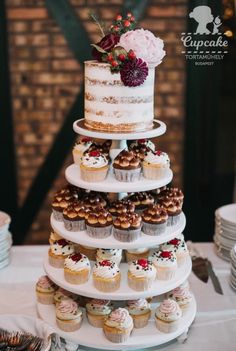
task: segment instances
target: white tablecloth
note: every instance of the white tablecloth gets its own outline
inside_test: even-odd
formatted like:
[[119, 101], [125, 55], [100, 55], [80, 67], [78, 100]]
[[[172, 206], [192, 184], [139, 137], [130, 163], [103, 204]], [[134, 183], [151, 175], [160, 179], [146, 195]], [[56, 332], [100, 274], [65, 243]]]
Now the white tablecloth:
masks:
[[[206, 284], [202, 282], [192, 273], [189, 279], [191, 288], [195, 295], [198, 310], [196, 319], [189, 332], [188, 339], [184, 344], [180, 342], [171, 344], [161, 348], [163, 350], [174, 351], [185, 350], [192, 351], [207, 350], [222, 351], [222, 349], [229, 351], [236, 351], [236, 294], [230, 287], [228, 283], [229, 275], [229, 264], [216, 256], [214, 250], [213, 244], [205, 243], [195, 245], [206, 256], [210, 259], [222, 286], [224, 294], [223, 296], [216, 293], [210, 280]], [[12, 257], [11, 264], [0, 272], [0, 313], [5, 314], [13, 313], [16, 314], [26, 314], [36, 317], [37, 315], [35, 304], [35, 284], [40, 275], [44, 274], [43, 267], [43, 261], [49, 247], [43, 246], [22, 246], [12, 248]], [[155, 346], [152, 350], [156, 350]]]

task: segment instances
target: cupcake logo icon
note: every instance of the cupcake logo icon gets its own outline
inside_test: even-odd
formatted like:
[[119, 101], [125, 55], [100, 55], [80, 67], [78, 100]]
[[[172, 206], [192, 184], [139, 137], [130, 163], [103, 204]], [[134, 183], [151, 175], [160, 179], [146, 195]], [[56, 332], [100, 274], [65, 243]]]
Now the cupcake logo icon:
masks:
[[192, 32], [182, 33], [181, 40], [184, 46], [184, 50], [182, 52], [185, 56], [187, 60], [195, 60], [195, 65], [213, 65], [215, 61], [222, 60], [227, 52], [228, 42], [220, 31], [220, 27], [222, 26], [222, 22], [219, 16], [214, 14], [209, 6], [204, 5], [200, 5], [192, 9], [189, 14], [189, 18], [193, 20], [196, 24], [196, 29]]

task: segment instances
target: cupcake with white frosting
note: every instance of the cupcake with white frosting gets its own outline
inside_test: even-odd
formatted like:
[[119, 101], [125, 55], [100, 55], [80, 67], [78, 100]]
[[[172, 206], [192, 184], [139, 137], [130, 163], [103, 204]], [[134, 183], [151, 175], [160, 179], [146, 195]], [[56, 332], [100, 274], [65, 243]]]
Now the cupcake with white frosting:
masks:
[[122, 249], [106, 249], [100, 248], [97, 250], [96, 259], [98, 261], [109, 260], [115, 262], [119, 267], [122, 257]]
[[86, 306], [86, 312], [89, 323], [93, 326], [97, 328], [102, 328], [105, 321], [108, 317], [112, 310], [112, 308], [109, 300], [93, 299], [87, 303]]
[[156, 275], [157, 279], [164, 280], [168, 280], [173, 279], [175, 275], [177, 270], [177, 259], [175, 253], [171, 251], [165, 251], [161, 250], [156, 252], [155, 252], [151, 255], [150, 259], [153, 263], [156, 269]]
[[74, 300], [70, 299], [65, 299], [56, 305], [56, 322], [58, 327], [62, 330], [68, 332], [76, 331], [80, 328], [82, 321], [82, 311]]
[[105, 335], [108, 340], [114, 343], [122, 343], [127, 341], [133, 329], [133, 320], [126, 308], [119, 308], [113, 311], [112, 311], [107, 320], [104, 322], [103, 329]]
[[84, 137], [77, 142], [76, 142], [73, 148], [72, 153], [74, 162], [76, 165], [80, 165], [82, 156], [83, 156], [84, 152], [85, 152], [90, 148], [93, 143], [93, 142], [90, 138], [86, 137]]
[[120, 286], [121, 276], [121, 274], [118, 266], [115, 262], [107, 260], [96, 262], [93, 268], [93, 281], [94, 285], [99, 291], [106, 292], [112, 292], [118, 290]]
[[48, 254], [49, 254], [49, 264], [56, 268], [63, 268], [65, 259], [71, 254], [74, 253], [74, 245], [70, 242], [64, 239], [60, 239], [56, 241], [55, 241], [50, 247]]
[[54, 303], [54, 294], [58, 288], [48, 277], [49, 276], [43, 275], [45, 276], [41, 276], [36, 284], [36, 291], [37, 301], [43, 304], [49, 305]]
[[56, 241], [62, 239], [62, 238], [58, 233], [53, 230], [52, 230], [50, 234], [49, 240], [49, 244], [51, 245]]
[[165, 299], [160, 305], [157, 309], [155, 313], [155, 320], [157, 329], [165, 333], [170, 333], [174, 332], [178, 329], [181, 317], [182, 317], [182, 312], [179, 306], [175, 301], [170, 299]]
[[136, 328], [141, 328], [145, 327], [148, 323], [149, 317], [150, 319], [151, 313], [150, 305], [145, 298], [141, 298], [136, 300], [131, 300], [127, 301], [127, 305], [126, 307], [129, 312], [129, 313], [133, 319], [135, 329]]
[[156, 271], [155, 267], [151, 262], [146, 259], [138, 259], [140, 260], [130, 262], [129, 264], [128, 273], [128, 284], [130, 288], [135, 290], [138, 291], [145, 291], [151, 288], [152, 284], [156, 277]]
[[84, 181], [91, 182], [99, 182], [103, 181], [106, 177], [109, 169], [108, 160], [106, 156], [99, 151], [95, 150], [94, 151], [86, 152], [83, 156], [81, 160], [80, 168], [81, 172], [81, 177]]
[[66, 258], [64, 264], [64, 276], [66, 281], [72, 284], [82, 284], [86, 282], [89, 278], [90, 270], [90, 263], [88, 259], [85, 255], [78, 253], [74, 253]]
[[181, 309], [183, 309], [187, 308], [192, 300], [192, 295], [189, 290], [190, 289], [186, 288], [180, 286], [167, 293], [167, 297], [177, 302]]
[[166, 177], [167, 174], [170, 167], [170, 161], [169, 157], [166, 153], [159, 150], [154, 152], [150, 150], [146, 154], [143, 161], [143, 173], [145, 178], [150, 179], [160, 179]]
[[126, 259], [127, 262], [133, 261], [144, 258], [145, 259], [147, 259], [149, 256], [150, 252], [149, 248], [140, 248], [136, 249], [128, 250], [125, 251]]
[[185, 241], [178, 238], [175, 238], [161, 245], [161, 249], [174, 252], [177, 258], [177, 262], [179, 266], [185, 264], [189, 257], [189, 252], [186, 244]]

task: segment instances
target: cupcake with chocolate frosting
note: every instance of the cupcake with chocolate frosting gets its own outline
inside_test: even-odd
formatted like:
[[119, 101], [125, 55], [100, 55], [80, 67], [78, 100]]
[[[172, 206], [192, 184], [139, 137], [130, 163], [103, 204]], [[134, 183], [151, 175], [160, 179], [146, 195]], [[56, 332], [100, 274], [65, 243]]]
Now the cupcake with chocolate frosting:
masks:
[[74, 201], [74, 202], [68, 205], [68, 207], [63, 210], [63, 219], [65, 227], [68, 231], [81, 231], [85, 230], [85, 219], [89, 212], [89, 209], [85, 207], [82, 201]]
[[140, 298], [140, 299], [127, 301], [127, 303], [126, 307], [133, 320], [135, 329], [136, 328], [142, 328], [146, 326], [151, 315], [151, 310], [150, 305], [145, 298]]
[[155, 320], [157, 329], [165, 333], [170, 333], [174, 332], [178, 329], [181, 317], [182, 317], [182, 312], [179, 306], [176, 302], [176, 301], [169, 299], [163, 301], [157, 309], [155, 313]]
[[119, 216], [114, 220], [113, 224], [114, 228], [114, 232], [113, 234], [115, 238], [119, 241], [126, 242], [131, 242], [137, 240], [141, 235], [141, 227], [142, 221], [141, 216], [135, 213], [126, 213], [124, 214]]
[[81, 173], [81, 177], [84, 181], [91, 182], [99, 182], [103, 181], [106, 177], [109, 169], [108, 160], [106, 156], [99, 151], [95, 150], [95, 151], [86, 152], [83, 156], [81, 160], [80, 169]]
[[111, 213], [113, 217], [118, 217], [116, 216], [122, 215], [126, 213], [133, 213], [135, 210], [135, 206], [131, 201], [127, 200], [118, 200], [113, 202], [112, 202], [109, 207], [109, 212]]
[[90, 209], [94, 209], [99, 206], [103, 207], [105, 208], [108, 204], [108, 200], [106, 196], [106, 194], [92, 191], [88, 192], [83, 198], [83, 203], [85, 207]]
[[140, 139], [131, 143], [129, 147], [129, 150], [133, 151], [137, 156], [138, 157], [143, 161], [144, 158], [147, 152], [151, 150], [152, 151], [154, 152], [155, 151], [155, 147], [154, 143], [150, 140], [146, 139]]
[[145, 178], [154, 180], [157, 179], [161, 179], [166, 177], [168, 173], [170, 166], [170, 162], [169, 158], [167, 154], [159, 150], [154, 152], [150, 150], [146, 154], [143, 161], [143, 173]]
[[102, 239], [107, 237], [111, 235], [112, 231], [112, 227], [113, 221], [112, 215], [105, 209], [101, 207], [98, 207], [93, 210], [90, 211], [87, 216], [85, 221], [86, 223], [87, 234], [92, 237], [95, 238]]
[[127, 196], [125, 199], [127, 202], [127, 200], [131, 202], [131, 203], [135, 205], [135, 212], [139, 213], [143, 211], [155, 202], [154, 198], [150, 192], [138, 192]]
[[179, 221], [181, 216], [182, 210], [182, 205], [181, 201], [169, 198], [170, 197], [161, 198], [163, 199], [159, 201], [159, 202], [162, 207], [164, 207], [167, 212], [168, 215], [167, 226], [170, 226], [178, 224]]
[[123, 150], [118, 155], [114, 160], [113, 165], [114, 173], [117, 180], [123, 182], [131, 182], [139, 180], [141, 176], [141, 164], [140, 160], [135, 154], [133, 151]]
[[151, 263], [153, 262], [146, 260], [148, 259], [138, 259], [140, 260], [130, 262], [129, 264], [128, 273], [128, 284], [130, 288], [135, 290], [138, 291], [145, 291], [151, 288], [152, 285], [156, 277], [156, 271], [155, 266]]
[[164, 189], [158, 194], [157, 199], [158, 197], [158, 201], [161, 201], [167, 197], [175, 200], [180, 201], [181, 204], [183, 204], [184, 196], [183, 192], [180, 189], [171, 187], [169, 188]]
[[151, 235], [159, 235], [165, 232], [167, 226], [167, 222], [168, 218], [167, 211], [162, 207], [158, 205], [150, 205], [147, 209], [143, 211], [142, 216], [143, 223], [142, 230], [144, 234]]
[[70, 204], [74, 201], [76, 200], [75, 196], [73, 195], [69, 192], [65, 192], [60, 193], [56, 193], [56, 194], [53, 199], [52, 203], [52, 207], [53, 215], [54, 219], [61, 222], [63, 221], [63, 212], [68, 206]]
[[127, 341], [133, 329], [133, 320], [126, 308], [118, 308], [112, 312], [104, 323], [103, 327], [103, 331], [105, 335], [108, 340], [114, 343], [122, 343]]

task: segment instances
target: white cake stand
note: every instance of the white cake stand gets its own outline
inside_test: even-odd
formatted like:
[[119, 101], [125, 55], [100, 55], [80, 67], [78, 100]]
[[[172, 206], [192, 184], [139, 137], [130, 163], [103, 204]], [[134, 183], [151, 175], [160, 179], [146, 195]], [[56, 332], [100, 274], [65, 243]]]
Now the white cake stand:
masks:
[[56, 333], [69, 340], [77, 344], [93, 348], [96, 350], [98, 349], [113, 350], [128, 350], [141, 349], [164, 344], [178, 337], [186, 331], [192, 323], [196, 314], [196, 303], [194, 297], [188, 308], [183, 313], [178, 329], [172, 333], [163, 333], [158, 330], [155, 325], [155, 318], [154, 314], [157, 303], [152, 305], [152, 315], [147, 326], [140, 329], [134, 329], [130, 337], [127, 342], [120, 344], [113, 343], [106, 339], [101, 328], [93, 328], [88, 322], [84, 311], [82, 327], [76, 332], [65, 333], [58, 328], [56, 324], [55, 313], [55, 309], [54, 305], [43, 305], [39, 303], [37, 304], [37, 308], [39, 316], [53, 327]]

